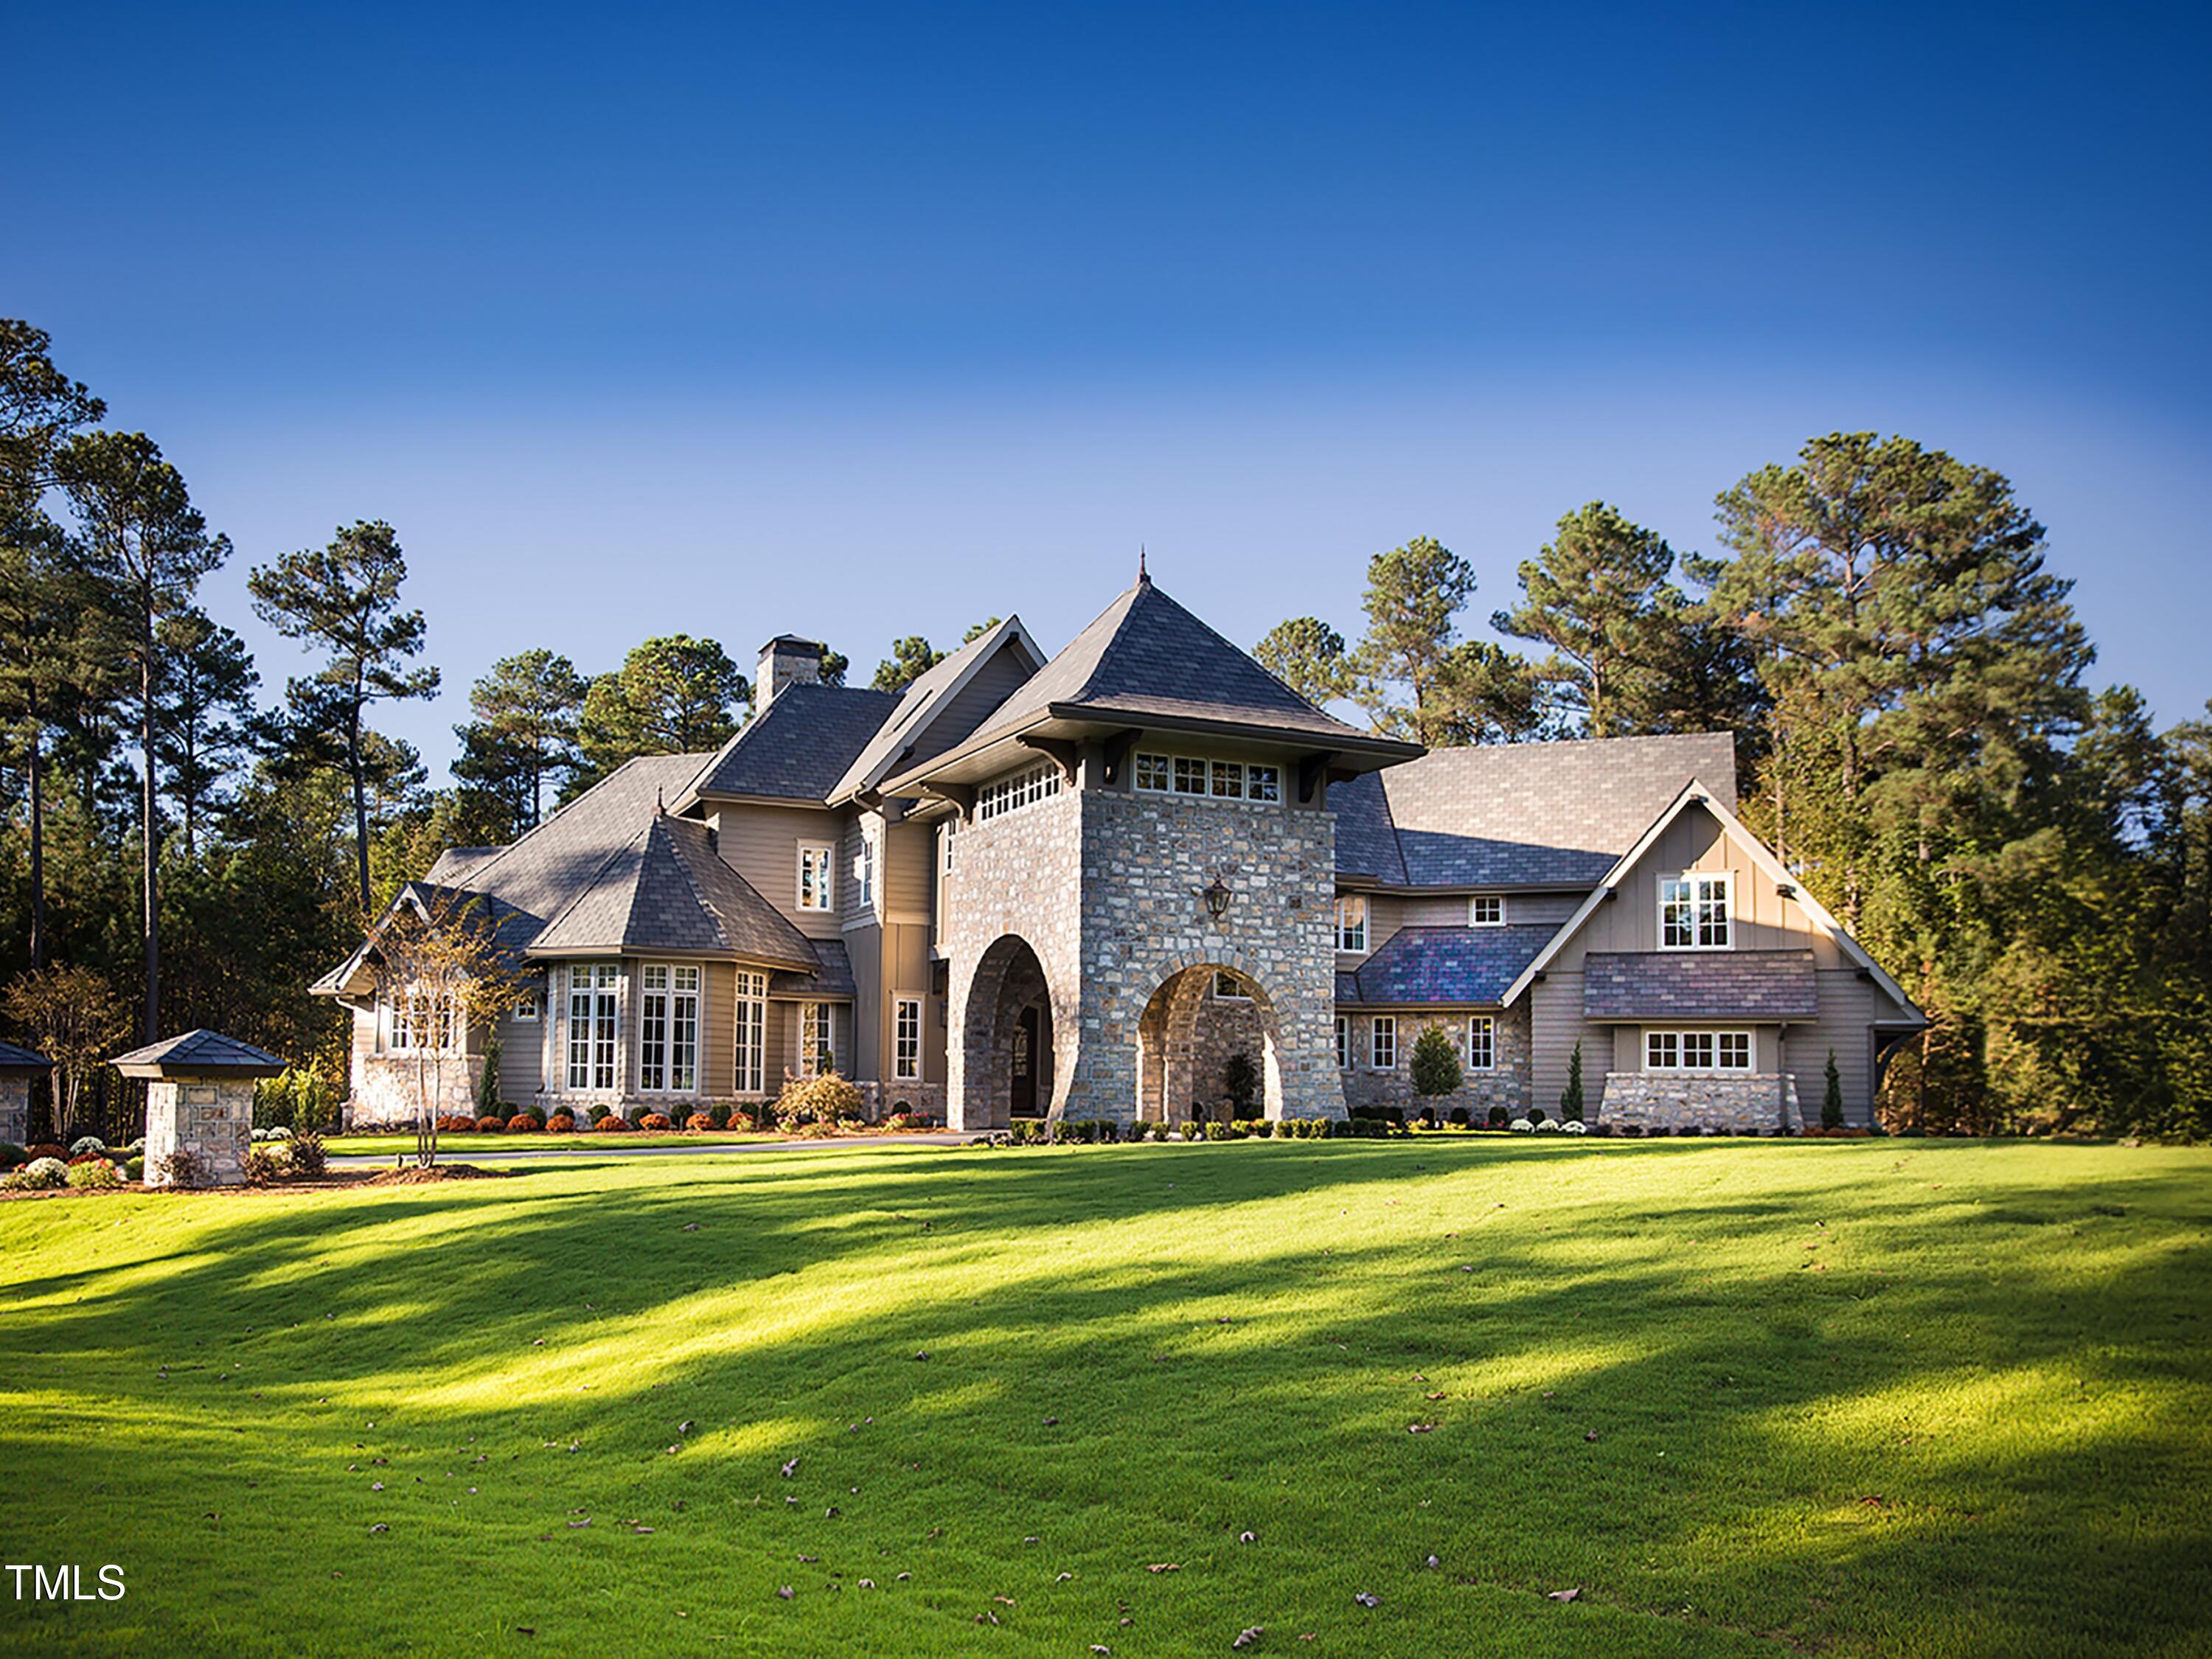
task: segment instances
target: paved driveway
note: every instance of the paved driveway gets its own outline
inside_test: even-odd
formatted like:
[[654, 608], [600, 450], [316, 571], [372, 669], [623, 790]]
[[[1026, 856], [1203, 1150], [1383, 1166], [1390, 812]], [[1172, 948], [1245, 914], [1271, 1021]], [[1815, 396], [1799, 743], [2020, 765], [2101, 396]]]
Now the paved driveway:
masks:
[[[568, 1159], [629, 1158], [734, 1154], [799, 1150], [852, 1150], [873, 1146], [934, 1147], [957, 1146], [972, 1137], [951, 1131], [893, 1135], [872, 1135], [836, 1139], [724, 1143], [608, 1144], [611, 1139], [544, 1147], [490, 1152], [471, 1158], [465, 1139], [441, 1139], [440, 1158], [447, 1161], [489, 1164]], [[411, 1153], [356, 1154], [330, 1158], [328, 1164], [331, 1169], [372, 1169], [412, 1163]]]

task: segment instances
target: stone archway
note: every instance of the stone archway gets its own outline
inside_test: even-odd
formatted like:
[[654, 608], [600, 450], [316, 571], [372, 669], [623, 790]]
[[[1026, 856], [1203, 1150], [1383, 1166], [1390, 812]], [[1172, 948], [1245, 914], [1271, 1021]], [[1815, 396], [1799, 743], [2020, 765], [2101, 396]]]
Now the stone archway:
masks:
[[1228, 1066], [1231, 1054], [1245, 1052], [1258, 1062], [1258, 1109], [1266, 1118], [1279, 1120], [1285, 1114], [1281, 1022], [1273, 996], [1247, 969], [1233, 963], [1207, 960], [1170, 968], [1163, 977], [1138, 1019], [1138, 1115], [1147, 1121], [1223, 1118], [1229, 1094]]
[[981, 956], [970, 979], [960, 1030], [961, 1059], [957, 1127], [964, 1131], [1004, 1129], [1016, 1113], [1040, 1117], [1059, 1115], [1066, 1072], [1056, 1036], [1055, 1000], [1039, 956], [1028, 941], [1012, 933], [997, 939]]

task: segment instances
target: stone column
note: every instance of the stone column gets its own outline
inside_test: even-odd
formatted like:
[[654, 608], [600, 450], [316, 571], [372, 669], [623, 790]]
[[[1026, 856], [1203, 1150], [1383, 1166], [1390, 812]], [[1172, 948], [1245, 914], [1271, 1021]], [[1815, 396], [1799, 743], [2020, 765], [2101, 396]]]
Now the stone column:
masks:
[[149, 1188], [173, 1185], [162, 1169], [162, 1161], [176, 1151], [190, 1152], [198, 1164], [196, 1183], [205, 1186], [239, 1185], [245, 1182], [244, 1161], [250, 1145], [255, 1086], [252, 1079], [185, 1077], [155, 1080], [149, 1083], [143, 1182]]
[[30, 1079], [27, 1073], [0, 1072], [0, 1140], [21, 1146], [27, 1143], [28, 1132]]

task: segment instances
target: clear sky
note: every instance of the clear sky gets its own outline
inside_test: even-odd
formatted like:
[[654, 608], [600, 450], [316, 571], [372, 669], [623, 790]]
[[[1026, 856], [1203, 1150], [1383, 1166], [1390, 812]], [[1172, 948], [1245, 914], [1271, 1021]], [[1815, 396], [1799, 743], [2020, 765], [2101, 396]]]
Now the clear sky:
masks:
[[2008, 472], [2044, 522], [2111, 678], [2139, 684], [2165, 721], [2189, 716], [2211, 692], [2212, 558], [2202, 495], [2212, 470], [2212, 143], [2203, 89], [2212, 27], [2198, 8], [1476, 6], [382, 7], [81, 3], [0, 9], [0, 132], [11, 175], [0, 308], [50, 329], [59, 362], [163, 445], [239, 554], [205, 595], [277, 681], [298, 662], [247, 613], [245, 569], [364, 516], [398, 526], [448, 693], [381, 721], [443, 762], [471, 681], [495, 657], [543, 643], [600, 671], [650, 633], [710, 634], [744, 662], [776, 631], [822, 634], [866, 678], [894, 634], [952, 641], [972, 619], [1015, 610], [1054, 648], [1127, 583], [1143, 542], [1162, 586], [1245, 644], [1286, 614], [1319, 613], [1353, 633], [1366, 556], [1428, 532], [1474, 562], [1485, 617], [1563, 511], [1603, 496], [1686, 549], [1710, 548], [1714, 493], [1829, 429], [1894, 430]]

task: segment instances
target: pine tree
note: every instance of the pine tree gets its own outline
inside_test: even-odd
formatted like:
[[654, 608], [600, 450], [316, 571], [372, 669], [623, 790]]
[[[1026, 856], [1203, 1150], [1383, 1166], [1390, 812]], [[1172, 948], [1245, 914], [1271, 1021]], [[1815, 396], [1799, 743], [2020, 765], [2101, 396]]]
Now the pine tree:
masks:
[[1582, 1044], [1578, 1040], [1571, 1050], [1568, 1079], [1559, 1100], [1560, 1115], [1563, 1121], [1579, 1121], [1583, 1120], [1585, 1108]]
[[718, 642], [680, 635], [647, 640], [629, 653], [620, 671], [593, 678], [585, 696], [579, 724], [579, 743], [587, 765], [574, 781], [580, 785], [602, 778], [627, 759], [641, 755], [710, 751], [721, 746], [738, 729], [738, 710], [751, 702], [752, 688]]
[[1462, 1085], [1463, 1073], [1459, 1056], [1450, 1036], [1441, 1025], [1429, 1024], [1423, 1029], [1413, 1045], [1411, 1060], [1411, 1079], [1415, 1094], [1426, 1098], [1452, 1093]]
[[1838, 1065], [1835, 1051], [1831, 1047], [1826, 1056], [1823, 1098], [1820, 1111], [1821, 1127], [1827, 1130], [1841, 1129], [1844, 1124], [1844, 1110]]
[[1289, 619], [1276, 625], [1254, 648], [1253, 657], [1310, 702], [1320, 707], [1346, 695], [1352, 684], [1343, 635], [1319, 618], [1306, 617]]
[[471, 690], [471, 721], [453, 727], [462, 749], [452, 769], [456, 780], [488, 796], [503, 809], [507, 833], [496, 837], [503, 842], [543, 821], [545, 784], [569, 777], [580, 767], [579, 713], [589, 685], [568, 658], [540, 647], [497, 660]]

